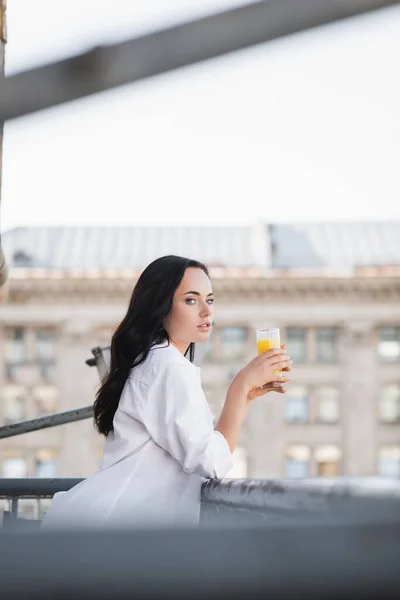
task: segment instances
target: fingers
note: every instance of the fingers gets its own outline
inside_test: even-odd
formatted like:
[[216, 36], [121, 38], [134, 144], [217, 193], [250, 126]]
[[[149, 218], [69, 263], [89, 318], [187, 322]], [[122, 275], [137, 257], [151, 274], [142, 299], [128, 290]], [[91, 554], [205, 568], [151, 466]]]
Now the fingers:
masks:
[[265, 355], [265, 359], [270, 365], [275, 366], [281, 370], [285, 369], [291, 366], [293, 363], [286, 351], [278, 349], [273, 349], [279, 351], [274, 354], [270, 354], [268, 357], [268, 354], [273, 352], [273, 350], [267, 352], [260, 356], [264, 357]]
[[273, 359], [270, 362], [270, 364], [277, 368], [281, 370], [285, 369], [289, 367], [293, 364], [293, 361], [289, 359], [291, 358], [289, 357], [285, 357], [287, 358], [277, 360]]
[[278, 376], [270, 380], [270, 385], [272, 382], [273, 387], [278, 387], [278, 386], [288, 382], [292, 380], [291, 379], [284, 375], [280, 375], [282, 376]]
[[289, 382], [290, 380], [289, 378], [282, 376], [283, 377], [278, 377], [271, 381], [256, 389], [279, 391], [283, 388], [284, 384]]
[[277, 381], [273, 381], [265, 384], [258, 389], [277, 391], [281, 391], [283, 388], [283, 383], [285, 382]]
[[276, 392], [281, 394], [285, 394], [286, 392], [285, 388], [284, 387], [280, 385], [281, 386], [266, 389], [260, 388], [260, 392], [257, 393], [256, 396], [264, 395], [271, 392]]
[[277, 387], [272, 389], [271, 391], [274, 391], [278, 393], [282, 393], [282, 394], [286, 393], [286, 391], [284, 387], [283, 386], [279, 386]]
[[283, 344], [279, 347], [270, 349], [260, 355], [266, 359], [276, 356], [282, 355], [287, 357], [286, 344]]
[[287, 356], [287, 351], [281, 348], [273, 348], [261, 354], [260, 357], [261, 357], [266, 360], [274, 357], [281, 356]]
[[[273, 387], [272, 388], [271, 384], [266, 384], [266, 386], [261, 387], [263, 388], [258, 388], [251, 391], [248, 396], [250, 400], [252, 400], [261, 396], [263, 396], [271, 392], [277, 392], [282, 394], [286, 393], [286, 391], [284, 387], [280, 383], [277, 387]], [[271, 387], [267, 387], [267, 386], [271, 386]]]

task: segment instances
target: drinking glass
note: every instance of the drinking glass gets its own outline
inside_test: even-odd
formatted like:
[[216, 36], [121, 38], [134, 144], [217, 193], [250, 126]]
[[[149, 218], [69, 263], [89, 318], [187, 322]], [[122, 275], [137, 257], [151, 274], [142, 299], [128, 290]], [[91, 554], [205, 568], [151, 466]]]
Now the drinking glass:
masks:
[[[256, 329], [257, 349], [259, 355], [271, 349], [276, 348], [280, 348], [281, 345], [280, 340], [280, 328], [271, 328], [267, 329]], [[279, 368], [273, 371], [274, 378], [275, 376], [279, 376], [283, 373]]]

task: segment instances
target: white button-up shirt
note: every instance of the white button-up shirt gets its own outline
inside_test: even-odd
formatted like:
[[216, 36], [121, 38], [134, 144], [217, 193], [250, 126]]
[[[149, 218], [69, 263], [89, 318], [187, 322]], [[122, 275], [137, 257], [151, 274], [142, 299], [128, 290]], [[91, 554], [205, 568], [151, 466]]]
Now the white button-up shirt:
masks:
[[152, 348], [144, 363], [132, 369], [121, 396], [113, 424], [114, 428], [105, 441], [103, 462], [100, 470], [67, 492], [56, 494], [42, 524], [43, 528], [53, 525], [59, 526], [74, 521], [86, 526], [97, 525], [123, 526], [128, 525], [196, 524], [199, 520], [201, 483], [207, 478], [222, 478], [232, 466], [232, 456], [226, 440], [222, 434], [214, 430], [213, 417], [201, 386], [200, 369], [191, 363], [172, 345], [159, 345]]

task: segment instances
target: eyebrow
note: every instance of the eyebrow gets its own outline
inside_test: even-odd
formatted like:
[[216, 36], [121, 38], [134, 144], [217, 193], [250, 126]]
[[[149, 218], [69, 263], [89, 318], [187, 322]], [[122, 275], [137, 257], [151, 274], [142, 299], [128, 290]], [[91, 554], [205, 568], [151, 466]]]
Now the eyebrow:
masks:
[[[193, 294], [191, 295], [201, 296], [201, 294], [199, 292], [195, 291], [189, 291], [182, 295], [186, 295]], [[214, 296], [214, 293], [212, 292], [208, 294], [207, 297], [212, 296]]]

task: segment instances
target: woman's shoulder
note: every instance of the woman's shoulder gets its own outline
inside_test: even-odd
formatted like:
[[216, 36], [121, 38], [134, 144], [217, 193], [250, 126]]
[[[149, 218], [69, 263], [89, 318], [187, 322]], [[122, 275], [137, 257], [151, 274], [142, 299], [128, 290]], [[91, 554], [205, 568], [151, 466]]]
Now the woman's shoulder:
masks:
[[195, 376], [199, 374], [200, 369], [183, 356], [178, 349], [171, 344], [167, 344], [153, 346], [150, 350], [148, 355], [143, 363], [131, 370], [130, 379], [138, 380], [147, 385], [151, 384], [157, 376], [161, 375], [173, 370], [176, 374], [180, 372], [185, 376]]

